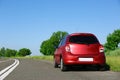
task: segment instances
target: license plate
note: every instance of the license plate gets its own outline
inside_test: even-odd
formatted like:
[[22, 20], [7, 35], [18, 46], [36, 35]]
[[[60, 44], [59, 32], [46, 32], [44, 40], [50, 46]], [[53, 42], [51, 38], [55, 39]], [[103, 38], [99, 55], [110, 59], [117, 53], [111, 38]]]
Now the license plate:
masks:
[[79, 58], [79, 61], [87, 61], [92, 62], [93, 60], [93, 58]]

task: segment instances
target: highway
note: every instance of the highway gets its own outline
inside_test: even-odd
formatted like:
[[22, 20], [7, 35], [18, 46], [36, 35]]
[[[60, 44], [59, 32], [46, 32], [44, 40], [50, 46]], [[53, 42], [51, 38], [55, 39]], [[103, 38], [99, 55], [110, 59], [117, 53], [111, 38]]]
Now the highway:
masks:
[[[120, 72], [104, 71], [100, 71], [84, 70], [71, 70], [64, 72], [60, 72], [62, 71], [58, 68], [54, 68], [53, 66], [53, 62], [51, 61], [38, 60], [28, 59], [19, 59], [19, 64], [7, 77], [3, 80], [119, 80], [120, 76]], [[4, 69], [5, 67], [9, 66], [9, 65], [14, 63], [14, 60], [7, 60], [9, 61], [1, 62], [0, 60], [0, 70]]]

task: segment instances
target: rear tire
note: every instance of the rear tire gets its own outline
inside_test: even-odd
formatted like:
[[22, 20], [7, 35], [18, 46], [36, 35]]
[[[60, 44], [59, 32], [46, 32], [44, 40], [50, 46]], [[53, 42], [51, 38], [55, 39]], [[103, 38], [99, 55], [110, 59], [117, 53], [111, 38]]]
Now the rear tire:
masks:
[[67, 66], [65, 65], [64, 64], [63, 59], [61, 57], [60, 66], [61, 71], [66, 71], [67, 70]]
[[56, 62], [55, 60], [54, 63], [54, 68], [58, 68], [59, 67], [57, 63]]
[[98, 66], [98, 71], [105, 71], [105, 69], [106, 71], [105, 66]]

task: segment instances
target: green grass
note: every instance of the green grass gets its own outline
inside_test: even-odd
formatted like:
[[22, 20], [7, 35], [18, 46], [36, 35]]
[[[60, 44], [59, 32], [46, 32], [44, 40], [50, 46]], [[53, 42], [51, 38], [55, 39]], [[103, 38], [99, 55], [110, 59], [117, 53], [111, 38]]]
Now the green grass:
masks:
[[120, 56], [120, 48], [117, 49], [112, 51], [108, 51], [105, 53], [107, 57], [108, 56]]
[[106, 63], [110, 66], [110, 70], [113, 71], [119, 71], [120, 73], [120, 56], [106, 56]]
[[52, 61], [53, 60], [53, 56], [28, 56], [24, 57], [12, 57], [12, 58], [25, 59], [36, 59], [43, 60], [47, 60]]
[[48, 60], [52, 61], [53, 60], [53, 56], [33, 56], [29, 58], [36, 59], [44, 60]]

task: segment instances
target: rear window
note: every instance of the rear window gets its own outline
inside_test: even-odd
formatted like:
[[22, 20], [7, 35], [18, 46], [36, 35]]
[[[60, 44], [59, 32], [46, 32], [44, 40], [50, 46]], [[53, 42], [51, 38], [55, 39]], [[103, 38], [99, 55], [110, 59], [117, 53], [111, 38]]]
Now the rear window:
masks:
[[82, 44], [91, 44], [98, 43], [98, 41], [96, 37], [92, 36], [71, 36], [69, 40], [69, 42], [73, 43]]

